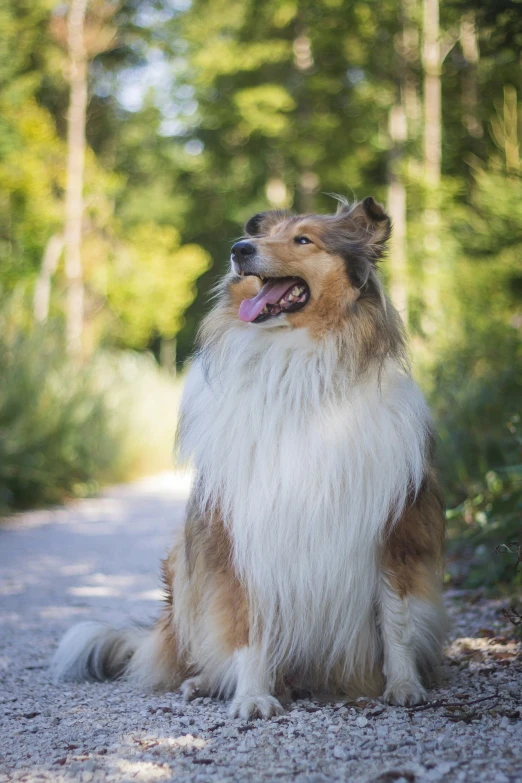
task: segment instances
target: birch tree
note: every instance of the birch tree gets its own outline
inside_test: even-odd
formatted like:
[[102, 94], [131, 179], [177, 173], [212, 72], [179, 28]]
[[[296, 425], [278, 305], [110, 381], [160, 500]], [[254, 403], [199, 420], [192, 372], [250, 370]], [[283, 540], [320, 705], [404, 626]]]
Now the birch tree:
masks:
[[72, 353], [79, 354], [82, 348], [84, 307], [84, 289], [81, 250], [83, 207], [83, 190], [85, 155], [85, 126], [88, 94], [87, 81], [87, 58], [84, 33], [88, 0], [71, 0], [67, 23], [67, 44], [69, 73], [70, 95], [67, 123], [67, 172], [64, 237], [65, 243], [65, 269], [67, 281], [66, 326], [67, 348]]
[[391, 297], [407, 323], [408, 317], [407, 227], [407, 194], [404, 179], [404, 148], [408, 137], [414, 135], [414, 127], [418, 119], [418, 105], [417, 88], [413, 68], [418, 42], [417, 31], [413, 20], [416, 0], [401, 0], [401, 29], [395, 37], [394, 44], [396, 68], [396, 101], [390, 110], [389, 121], [389, 132], [391, 144], [388, 165], [388, 210], [394, 227], [389, 260]]
[[472, 137], [480, 139], [483, 135], [483, 128], [478, 116], [479, 97], [478, 92], [478, 76], [479, 52], [478, 39], [474, 12], [463, 14], [460, 25], [460, 44], [462, 52], [467, 63], [462, 75], [462, 121], [465, 128]]
[[49, 311], [51, 291], [51, 280], [57, 268], [64, 245], [64, 240], [62, 235], [54, 234], [49, 240], [45, 249], [39, 274], [35, 286], [33, 301], [33, 311], [36, 322], [42, 324], [46, 322], [48, 317]]
[[442, 37], [440, 27], [440, 15], [439, 0], [423, 0], [423, 37], [422, 54], [423, 76], [424, 122], [423, 164], [426, 193], [424, 217], [424, 302], [426, 306], [423, 321], [423, 328], [426, 333], [432, 332], [441, 303], [440, 284], [441, 245], [440, 240], [440, 193], [442, 158], [442, 97], [441, 80], [442, 66], [446, 57], [459, 38], [459, 30], [451, 30]]
[[440, 184], [442, 151], [441, 144], [441, 58], [439, 12], [439, 0], [423, 0], [423, 35], [422, 58], [424, 81], [423, 87], [424, 107], [424, 142], [423, 146], [424, 172], [426, 191], [426, 207], [424, 213], [424, 301], [426, 308], [422, 326], [425, 332], [432, 331], [434, 318], [440, 305], [438, 270], [438, 253], [440, 249], [439, 231], [440, 219], [438, 204], [438, 192]]

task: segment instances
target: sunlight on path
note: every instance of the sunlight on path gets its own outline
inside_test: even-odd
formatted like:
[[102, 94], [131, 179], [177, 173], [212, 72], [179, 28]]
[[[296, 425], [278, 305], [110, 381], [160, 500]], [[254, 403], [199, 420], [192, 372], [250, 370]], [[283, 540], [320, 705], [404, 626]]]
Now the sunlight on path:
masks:
[[6, 520], [0, 528], [0, 598], [4, 598], [0, 612], [0, 629], [15, 625], [19, 629], [38, 625], [43, 619], [61, 632], [73, 620], [82, 618], [125, 620], [127, 611], [135, 618], [149, 619], [162, 595], [159, 578], [159, 564], [171, 541], [173, 533], [182, 523], [184, 507], [190, 487], [191, 475], [187, 472], [169, 472], [132, 483], [106, 489], [100, 496], [70, 503], [63, 507], [29, 512]]

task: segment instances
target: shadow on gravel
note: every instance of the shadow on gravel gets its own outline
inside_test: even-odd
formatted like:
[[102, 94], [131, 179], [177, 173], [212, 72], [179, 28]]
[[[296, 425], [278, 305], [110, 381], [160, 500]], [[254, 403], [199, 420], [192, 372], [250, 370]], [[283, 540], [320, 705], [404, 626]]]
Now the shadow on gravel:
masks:
[[104, 496], [72, 503], [66, 507], [29, 513], [6, 520], [0, 530], [0, 628], [15, 624], [18, 630], [46, 621], [66, 627], [72, 619], [89, 615], [96, 619], [109, 619], [108, 615], [117, 611], [122, 622], [128, 612], [152, 613], [151, 603], [161, 600], [159, 573], [160, 560], [170, 545], [174, 531], [181, 526], [190, 477], [176, 474], [145, 480], [129, 487], [117, 487]]

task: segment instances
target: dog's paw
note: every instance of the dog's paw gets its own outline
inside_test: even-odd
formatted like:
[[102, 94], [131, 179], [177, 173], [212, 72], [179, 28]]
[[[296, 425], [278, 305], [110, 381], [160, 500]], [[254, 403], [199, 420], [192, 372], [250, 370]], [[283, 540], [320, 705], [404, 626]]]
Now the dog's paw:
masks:
[[427, 699], [427, 695], [426, 691], [420, 683], [413, 681], [404, 681], [391, 681], [387, 686], [383, 696], [384, 701], [395, 706], [412, 706], [424, 703]]
[[277, 698], [269, 695], [248, 695], [244, 696], [236, 696], [232, 701], [229, 707], [228, 713], [230, 717], [235, 718], [249, 719], [257, 717], [267, 719], [281, 714], [285, 711]]
[[199, 697], [208, 695], [208, 690], [204, 687], [202, 679], [199, 675], [185, 680], [180, 687], [181, 694], [185, 702], [187, 702]]

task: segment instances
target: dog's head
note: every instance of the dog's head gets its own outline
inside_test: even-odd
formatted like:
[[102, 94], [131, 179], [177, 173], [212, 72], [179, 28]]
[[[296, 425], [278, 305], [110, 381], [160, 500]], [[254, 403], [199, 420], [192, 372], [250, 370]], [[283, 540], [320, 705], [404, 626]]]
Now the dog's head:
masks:
[[352, 305], [362, 297], [379, 298], [381, 294], [375, 271], [376, 262], [382, 257], [391, 232], [391, 223], [381, 206], [370, 197], [354, 205], [342, 202], [335, 215], [309, 215], [295, 216], [283, 211], [271, 211], [255, 215], [245, 226], [246, 237], [233, 245], [231, 257], [232, 274], [229, 291], [240, 320], [257, 325], [299, 327], [310, 327], [314, 332], [323, 333], [341, 326]]

